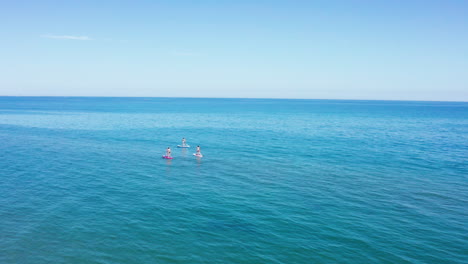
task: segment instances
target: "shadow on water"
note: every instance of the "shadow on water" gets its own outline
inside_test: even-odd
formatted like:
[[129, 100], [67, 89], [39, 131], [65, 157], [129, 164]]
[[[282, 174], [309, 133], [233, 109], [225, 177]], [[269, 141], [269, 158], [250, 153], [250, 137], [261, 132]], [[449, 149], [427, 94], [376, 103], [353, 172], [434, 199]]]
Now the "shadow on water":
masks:
[[197, 163], [197, 167], [199, 167], [202, 163], [202, 158], [200, 157], [196, 157]]
[[181, 156], [183, 157], [187, 157], [187, 151], [188, 153], [187, 148], [182, 148], [181, 152]]
[[165, 159], [166, 161], [166, 166], [167, 164], [166, 169], [167, 170], [165, 171], [170, 172], [172, 163], [172, 159]]

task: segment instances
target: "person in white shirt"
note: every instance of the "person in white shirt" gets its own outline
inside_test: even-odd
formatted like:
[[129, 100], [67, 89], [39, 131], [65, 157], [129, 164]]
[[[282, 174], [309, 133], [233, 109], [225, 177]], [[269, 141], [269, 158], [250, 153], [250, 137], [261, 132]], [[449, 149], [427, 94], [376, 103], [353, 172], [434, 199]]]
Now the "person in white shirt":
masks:
[[167, 157], [171, 157], [171, 150], [169, 146], [166, 151], [166, 155]]

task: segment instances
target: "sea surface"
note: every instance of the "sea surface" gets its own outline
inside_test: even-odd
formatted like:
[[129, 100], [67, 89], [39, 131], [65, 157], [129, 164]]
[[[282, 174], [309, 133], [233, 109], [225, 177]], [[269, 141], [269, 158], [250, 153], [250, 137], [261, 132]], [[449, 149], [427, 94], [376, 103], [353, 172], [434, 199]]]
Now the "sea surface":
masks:
[[[305, 263], [468, 263], [468, 103], [457, 102], [232, 99], [36, 97], [0, 97], [0, 264], [77, 263], [136, 263]], [[174, 159], [164, 161], [161, 157], [170, 146]], [[184, 136], [191, 149], [177, 149]], [[193, 157], [197, 144], [201, 147], [204, 158]]]

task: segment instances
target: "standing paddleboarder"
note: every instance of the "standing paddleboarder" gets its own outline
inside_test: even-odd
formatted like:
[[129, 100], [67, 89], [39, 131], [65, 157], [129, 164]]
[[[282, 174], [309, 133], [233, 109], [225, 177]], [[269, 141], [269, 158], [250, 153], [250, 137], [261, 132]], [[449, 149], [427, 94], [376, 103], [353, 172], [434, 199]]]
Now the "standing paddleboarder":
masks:
[[169, 146], [166, 151], [166, 157], [171, 157], [171, 150]]

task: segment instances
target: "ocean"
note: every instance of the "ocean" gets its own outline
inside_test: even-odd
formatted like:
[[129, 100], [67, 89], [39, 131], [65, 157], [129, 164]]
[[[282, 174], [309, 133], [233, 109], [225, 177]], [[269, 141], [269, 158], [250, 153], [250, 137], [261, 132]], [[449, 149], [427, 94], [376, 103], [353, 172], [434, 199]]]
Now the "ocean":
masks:
[[[305, 263], [468, 263], [468, 102], [241, 99], [45, 97], [0, 97], [0, 263], [129, 263]], [[171, 147], [173, 160], [161, 159], [167, 147]], [[178, 149], [183, 137], [192, 148]], [[204, 158], [192, 156], [198, 144]]]

